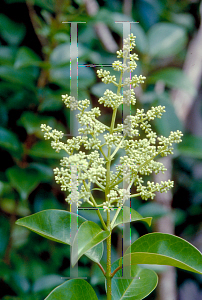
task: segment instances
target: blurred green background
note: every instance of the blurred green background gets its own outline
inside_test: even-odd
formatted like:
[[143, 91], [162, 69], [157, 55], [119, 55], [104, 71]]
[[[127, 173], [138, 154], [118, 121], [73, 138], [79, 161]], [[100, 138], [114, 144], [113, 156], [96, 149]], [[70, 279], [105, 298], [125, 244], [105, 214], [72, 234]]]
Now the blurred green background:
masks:
[[[49, 241], [15, 224], [16, 219], [47, 209], [69, 209], [68, 204], [64, 201], [65, 195], [55, 182], [52, 169], [57, 166], [64, 153], [56, 153], [44, 139], [40, 129], [40, 124], [45, 123], [68, 134], [69, 130], [69, 110], [64, 107], [60, 94], [70, 94], [70, 65], [69, 61], [70, 41], [70, 25], [61, 22], [87, 22], [78, 26], [79, 64], [111, 64], [116, 58], [116, 50], [122, 47], [122, 26], [114, 21], [138, 21], [138, 24], [132, 25], [131, 32], [137, 36], [135, 49], [140, 59], [135, 73], [148, 77], [143, 85], [135, 90], [137, 99], [137, 107], [148, 109], [153, 105], [166, 105], [166, 112], [161, 120], [153, 124], [159, 134], [168, 135], [170, 131], [180, 129], [184, 134], [183, 142], [175, 150], [172, 162], [174, 185], [171, 210], [155, 201], [144, 202], [139, 199], [132, 205], [144, 216], [153, 216], [155, 221], [167, 215], [172, 217], [175, 233], [191, 242], [202, 252], [202, 87], [201, 82], [202, 60], [200, 55], [202, 44], [200, 1], [179, 1], [153, 0], [98, 1], [38, 0], [2, 0], [0, 15], [0, 154], [1, 158], [0, 175], [0, 298], [6, 300], [16, 299], [31, 300], [43, 300], [53, 288], [65, 281], [61, 277], [69, 276], [69, 247]], [[97, 101], [107, 87], [96, 76], [97, 67], [79, 67], [79, 99], [89, 98], [94, 106], [98, 106]], [[184, 271], [178, 270], [176, 279], [177, 291], [176, 300], [202, 299], [202, 276]], [[98, 267], [92, 264], [86, 257], [82, 257], [79, 263], [79, 276], [88, 277], [100, 300], [104, 299], [104, 281]], [[121, 253], [121, 230], [117, 229], [113, 237], [112, 260], [116, 260]], [[132, 242], [139, 236], [153, 230], [140, 223], [132, 226]], [[102, 107], [102, 122], [108, 121], [112, 109]], [[158, 299], [155, 290], [147, 299]], [[189, 106], [185, 105], [183, 101], [188, 96]], [[117, 115], [121, 123], [121, 109]], [[89, 218], [93, 218], [93, 214], [89, 211]], [[105, 255], [102, 262], [105, 265]], [[158, 272], [164, 272], [161, 267]], [[190, 298], [187, 291], [191, 291]]]

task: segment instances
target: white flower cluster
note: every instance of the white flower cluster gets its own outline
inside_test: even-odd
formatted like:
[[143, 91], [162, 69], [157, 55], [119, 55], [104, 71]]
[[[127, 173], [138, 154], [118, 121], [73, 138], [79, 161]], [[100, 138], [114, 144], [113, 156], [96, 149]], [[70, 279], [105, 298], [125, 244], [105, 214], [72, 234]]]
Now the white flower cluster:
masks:
[[114, 93], [108, 89], [104, 92], [104, 96], [100, 98], [99, 98], [98, 102], [101, 104], [104, 104], [105, 107], [111, 107], [114, 111], [114, 109], [119, 107], [123, 102], [123, 96], [118, 95]]
[[123, 103], [128, 105], [129, 106], [130, 104], [135, 105], [136, 103], [135, 93], [133, 89], [128, 89], [130, 90], [123, 91]]
[[116, 134], [118, 133], [112, 133], [114, 134], [106, 133], [108, 134], [104, 134], [103, 136], [105, 140], [107, 145], [111, 147], [114, 146], [112, 145], [118, 146], [118, 145], [122, 139], [124, 137], [121, 135]]
[[[71, 180], [72, 170], [71, 166], [74, 165], [77, 167], [78, 177], [77, 182], [78, 180], [78, 188], [86, 179], [88, 182], [88, 184], [93, 183], [102, 182], [104, 185], [106, 181], [106, 170], [104, 166], [105, 163], [103, 158], [100, 158], [98, 151], [94, 151], [87, 155], [84, 152], [80, 151], [68, 157], [65, 157], [60, 161], [61, 169], [55, 167], [54, 171], [56, 183], [61, 184], [61, 190], [72, 192], [72, 187]], [[78, 194], [77, 200], [83, 198], [84, 202], [89, 200], [90, 194], [88, 190], [85, 190], [84, 186], [81, 186], [81, 190]], [[66, 199], [71, 205], [72, 201], [71, 195], [70, 194]], [[82, 203], [80, 202], [79, 206]]]
[[122, 207], [127, 200], [130, 199], [131, 194], [129, 193], [131, 192], [126, 189], [120, 189], [117, 187], [114, 189], [110, 190], [110, 192], [107, 196], [108, 200], [105, 202], [103, 204], [104, 211], [108, 210], [106, 211], [114, 210], [114, 206], [113, 203], [117, 203], [118, 208], [119, 207]]
[[114, 83], [116, 85], [117, 85], [116, 80], [116, 79], [115, 75], [111, 76], [110, 73], [110, 71], [108, 71], [100, 69], [101, 70], [97, 70], [97, 74], [99, 78], [103, 78], [101, 79], [105, 84]]
[[78, 182], [77, 177], [77, 167], [76, 165], [72, 165], [71, 168], [71, 181], [70, 179], [71, 192], [66, 199], [69, 203], [69, 204], [76, 203], [77, 205], [77, 207], [83, 202], [79, 201]]
[[55, 128], [53, 131], [51, 127], [46, 125], [47, 124], [41, 124], [41, 130], [42, 132], [46, 131], [46, 133], [44, 135], [45, 141], [51, 138], [55, 141], [51, 141], [51, 145], [53, 149], [55, 149], [56, 152], [58, 152], [63, 148], [64, 144], [65, 143], [60, 142], [60, 139], [62, 139], [64, 135], [65, 134], [61, 131], [57, 131]]
[[174, 186], [174, 182], [169, 180], [167, 181], [161, 181], [161, 184], [148, 181], [147, 184], [147, 186], [139, 185], [138, 184], [137, 191], [140, 192], [141, 197], [143, 200], [147, 200], [149, 198], [153, 199], [156, 191], [163, 193], [163, 192], [168, 193], [166, 192]]
[[96, 117], [100, 116], [100, 110], [97, 106], [89, 111], [86, 111], [82, 110], [79, 114], [77, 114], [78, 123], [79, 122], [81, 126], [86, 126], [83, 128], [79, 128], [79, 130], [78, 130], [80, 134], [90, 134], [94, 136], [98, 136], [98, 135], [106, 130], [106, 126], [102, 123], [97, 120]]
[[[122, 96], [120, 92], [123, 87], [129, 86], [134, 88], [145, 81], [145, 77], [136, 75], [126, 78], [122, 81], [123, 72], [133, 72], [137, 66], [136, 62], [138, 58], [137, 54], [131, 54], [130, 51], [135, 47], [135, 37], [132, 33], [128, 38], [124, 40], [123, 50], [117, 51], [117, 57], [123, 59], [123, 61], [117, 60], [112, 64], [114, 70], [121, 73], [119, 81], [115, 75], [111, 76], [109, 71], [98, 70], [97, 75], [106, 84], [113, 83], [117, 88], [117, 94], [106, 88], [104, 95], [97, 101], [107, 107], [111, 107], [113, 111], [111, 124], [110, 128], [98, 120], [101, 113], [100, 109], [96, 107], [89, 110], [90, 102], [88, 99], [78, 101], [73, 97], [67, 95], [62, 95], [62, 100], [69, 109], [74, 110], [78, 109], [77, 119], [82, 127], [79, 130], [79, 136], [69, 139], [65, 142], [60, 141], [64, 135], [61, 131], [54, 130], [49, 126], [42, 124], [41, 128], [45, 133], [44, 135], [45, 139], [52, 139], [51, 146], [58, 152], [63, 148], [69, 156], [63, 158], [60, 162], [61, 168], [55, 168], [54, 171], [56, 182], [61, 185], [61, 189], [69, 193], [66, 199], [69, 204], [76, 202], [78, 206], [82, 204], [81, 198], [93, 206], [99, 206], [94, 199], [92, 192], [91, 185], [96, 185], [96, 188], [105, 193], [105, 199], [102, 204], [104, 211], [108, 211], [113, 210], [115, 205], [119, 207], [123, 206], [126, 200], [132, 197], [141, 196], [142, 199], [146, 200], [155, 196], [155, 192], [166, 192], [173, 187], [173, 182], [169, 180], [156, 183], [148, 181], [144, 183], [143, 176], [161, 172], [164, 173], [166, 169], [163, 164], [154, 160], [157, 155], [166, 156], [173, 153], [173, 143], [177, 143], [181, 142], [182, 133], [178, 130], [170, 133], [169, 137], [157, 137], [157, 134], [152, 129], [150, 122], [156, 118], [160, 118], [165, 110], [164, 106], [153, 107], [146, 112], [142, 109], [137, 109], [135, 114], [127, 116], [122, 124], [116, 124], [115, 120], [118, 107], [122, 104], [132, 105], [136, 105], [135, 93], [133, 89], [124, 90]], [[116, 166], [116, 170], [112, 171], [110, 168], [113, 158], [120, 149], [124, 149], [126, 155], [120, 157], [120, 164]], [[137, 194], [131, 196], [130, 189], [134, 184]], [[122, 189], [119, 185], [124, 182], [129, 186]], [[101, 139], [97, 138], [101, 134], [105, 141], [101, 145]], [[111, 149], [114, 145], [116, 148], [112, 154]], [[87, 153], [81, 151], [81, 149], [85, 149]]]
[[66, 94], [67, 95], [62, 95], [62, 100], [65, 104], [66, 106], [72, 110], [76, 110], [78, 107], [78, 101], [74, 98], [76, 97], [69, 96]]

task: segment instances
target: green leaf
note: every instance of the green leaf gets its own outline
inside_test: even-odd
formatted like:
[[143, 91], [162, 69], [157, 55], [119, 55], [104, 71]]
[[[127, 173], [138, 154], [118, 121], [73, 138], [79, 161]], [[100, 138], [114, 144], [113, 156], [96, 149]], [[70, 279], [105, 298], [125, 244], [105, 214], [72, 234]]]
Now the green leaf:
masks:
[[2, 127], [0, 127], [0, 147], [2, 147], [11, 150], [17, 151], [21, 149], [21, 146], [19, 141], [16, 135], [12, 132]]
[[7, 17], [6, 15], [2, 14], [0, 14], [0, 30], [2, 38], [8, 43], [12, 45], [18, 45], [23, 39], [25, 35], [26, 31], [25, 25], [14, 22]]
[[38, 0], [34, 0], [34, 5], [39, 6], [41, 8], [51, 12], [54, 13], [56, 8], [55, 7], [56, 4], [55, 1], [51, 0], [52, 1], [48, 0], [42, 0], [44, 1]]
[[[148, 48], [148, 42], [147, 37], [143, 29], [139, 23], [133, 24], [132, 22], [131, 27], [131, 31], [136, 37], [136, 48], [142, 53], [146, 53]], [[123, 35], [123, 31], [122, 27], [118, 25], [115, 21], [120, 20], [127, 21], [131, 22], [134, 21], [131, 17], [127, 16], [126, 15], [121, 13], [113, 12], [111, 15], [112, 20], [110, 21], [112, 22], [108, 22], [109, 27], [115, 32], [116, 32], [121, 36]]]
[[153, 217], [152, 218], [156, 219], [166, 215], [170, 212], [170, 210], [161, 204], [160, 204], [156, 202], [148, 202], [150, 203], [145, 203], [140, 207], [138, 209], [142, 216], [145, 217], [149, 215]]
[[171, 16], [170, 21], [173, 23], [175, 23], [181, 26], [185, 27], [188, 32], [192, 32], [194, 29], [195, 25], [195, 20], [193, 15], [187, 12], [183, 13], [179, 13], [180, 12], [176, 13], [171, 13], [170, 18]]
[[189, 135], [185, 135], [184, 137], [183, 135], [182, 141], [178, 146], [177, 148], [180, 154], [188, 156], [199, 159], [202, 159], [202, 138], [198, 136]]
[[[147, 269], [143, 269], [140, 267], [136, 265], [131, 265], [131, 273], [129, 270], [129, 278], [119, 278], [122, 277], [122, 269], [118, 271], [112, 279], [112, 300], [139, 300], [143, 299], [153, 291], [156, 287], [158, 282], [158, 278], [156, 273], [152, 270]], [[117, 260], [112, 266], [112, 273], [119, 265], [119, 260]], [[130, 274], [132, 278], [130, 278]]]
[[118, 225], [121, 224], [131, 222], [137, 221], [141, 221], [146, 222], [150, 227], [151, 225], [152, 217], [147, 217], [145, 218], [141, 216], [138, 212], [131, 208], [126, 206], [125, 205], [119, 214], [114, 224], [113, 225], [112, 229]]
[[194, 86], [191, 80], [181, 69], [176, 68], [172, 67], [174, 68], [169, 68], [163, 69], [159, 71], [152, 73], [149, 79], [148, 80], [149, 83], [154, 83], [157, 81], [163, 81], [168, 87], [173, 88], [180, 89], [188, 92], [189, 94], [194, 96], [196, 93], [195, 87]]
[[64, 43], [62, 44], [61, 44], [56, 47], [55, 47], [50, 56], [50, 62], [52, 66], [56, 66], [69, 65], [70, 61], [70, 43]]
[[[131, 264], [149, 264], [168, 265], [176, 267], [197, 273], [202, 274], [202, 255], [199, 250], [192, 245], [188, 242], [176, 236], [168, 234], [160, 233], [151, 233], [145, 235], [141, 237], [137, 240], [131, 245]], [[127, 256], [129, 255], [130, 247], [126, 250], [125, 255]], [[119, 263], [121, 266], [122, 262], [120, 259]]]
[[[71, 219], [78, 224], [78, 228], [84, 221], [85, 223], [86, 219], [80, 216], [70, 212], [61, 210], [52, 209], [48, 209], [20, 219], [16, 221], [17, 225], [23, 226], [40, 235], [50, 240], [61, 243], [65, 244], [70, 245], [70, 227]], [[103, 244], [95, 247], [89, 250], [89, 252], [84, 254], [94, 261], [100, 261], [103, 253]]]
[[41, 180], [42, 182], [46, 182], [52, 180], [52, 179], [54, 175], [53, 170], [52, 168], [46, 165], [38, 163], [33, 163], [35, 162], [29, 164], [29, 165], [32, 169], [36, 169], [39, 173], [40, 175], [41, 173]]
[[18, 225], [23, 226], [40, 235], [50, 240], [61, 243], [65, 244], [70, 245], [70, 225], [71, 219], [74, 220], [78, 220], [78, 226], [87, 220], [79, 215], [78, 219], [76, 214], [61, 210], [52, 209], [48, 209], [17, 220], [16, 223]]
[[41, 61], [40, 57], [33, 51], [30, 48], [26, 47], [20, 47], [17, 53], [16, 58], [14, 65], [14, 68], [18, 69], [21, 68], [31, 66], [38, 66], [40, 61]]
[[35, 144], [34, 144], [32, 148], [30, 149], [28, 154], [31, 156], [38, 157], [47, 158], [51, 158], [56, 159], [63, 158], [66, 154], [66, 153], [63, 149], [58, 153], [53, 149], [48, 141], [40, 141]]
[[[72, 250], [71, 262], [73, 267], [81, 256], [87, 252], [90, 249], [104, 240], [108, 237], [109, 237], [110, 233], [109, 231], [104, 231], [95, 223], [91, 221], [86, 221], [80, 226], [73, 243]], [[95, 260], [98, 261], [99, 257]]]
[[157, 132], [159, 135], [168, 136], [169, 136], [171, 131], [174, 131], [179, 130], [183, 131], [183, 127], [182, 123], [177, 116], [176, 113], [174, 106], [170, 98], [170, 95], [166, 92], [163, 93], [159, 95], [156, 95], [156, 101], [152, 102], [153, 106], [162, 105], [160, 106], [165, 106], [166, 113], [164, 113], [162, 118], [157, 118], [154, 120], [154, 124]]
[[46, 275], [39, 278], [34, 282], [32, 289], [34, 293], [37, 293], [42, 291], [45, 290], [49, 289], [49, 291], [59, 285], [63, 281], [61, 277], [61, 276], [54, 274], [49, 274], [51, 275]]
[[[42, 98], [43, 98], [38, 107], [38, 111], [42, 112], [47, 111], [56, 111], [60, 110], [63, 106], [63, 102], [61, 100], [61, 93], [55, 92], [49, 89], [43, 89], [43, 94]], [[82, 99], [84, 99], [83, 97]]]
[[19, 168], [18, 166], [14, 166], [14, 167], [7, 169], [6, 173], [11, 183], [16, 189], [19, 193], [20, 194], [22, 199], [25, 200], [32, 191], [37, 187], [41, 180], [41, 175], [37, 170], [29, 168], [23, 169]]
[[0, 63], [3, 64], [7, 64], [12, 65], [14, 62], [14, 58], [16, 53], [16, 49], [14, 47], [4, 46], [1, 45], [0, 50]]
[[14, 67], [8, 66], [1, 66], [0, 69], [0, 78], [7, 81], [20, 85], [27, 89], [35, 92], [34, 78], [30, 74], [23, 70], [16, 70], [12, 68]]
[[[51, 81], [59, 86], [64, 87], [66, 91], [67, 88], [68, 89], [70, 82], [70, 81], [66, 79], [69, 78], [70, 74], [70, 67], [66, 65], [65, 65], [58, 67], [59, 66], [50, 69], [50, 81]], [[79, 69], [79, 73], [78, 82], [80, 89], [85, 89], [88, 87], [92, 86], [95, 82], [95, 75], [92, 69], [93, 68], [86, 68], [82, 67], [80, 68]], [[74, 79], [73, 77], [71, 78], [76, 80], [77, 77], [75, 75]]]
[[20, 118], [19, 120], [18, 118], [17, 124], [23, 126], [26, 130], [28, 134], [33, 134], [37, 132], [37, 131], [41, 131], [40, 128], [40, 126], [42, 122], [42, 120], [39, 115], [29, 111], [24, 111], [26, 112], [23, 112]]
[[149, 53], [152, 57], [156, 57], [161, 58], [168, 57], [176, 54], [184, 48], [187, 42], [187, 36], [186, 32], [184, 28], [175, 24], [163, 22], [161, 24], [160, 22], [150, 27], [152, 28], [148, 31]]
[[71, 279], [62, 284], [53, 290], [45, 299], [46, 300], [64, 300], [68, 299], [69, 300], [98, 300], [98, 299], [95, 292], [91, 286], [88, 282], [82, 279]]

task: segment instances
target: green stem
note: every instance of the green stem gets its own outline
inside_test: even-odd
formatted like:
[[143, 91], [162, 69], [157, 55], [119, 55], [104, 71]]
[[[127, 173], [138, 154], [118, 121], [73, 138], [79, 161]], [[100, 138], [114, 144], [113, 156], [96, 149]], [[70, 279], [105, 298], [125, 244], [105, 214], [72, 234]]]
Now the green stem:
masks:
[[[106, 276], [107, 286], [107, 300], [111, 300], [111, 281], [112, 277], [111, 270], [111, 233], [110, 235], [107, 239], [107, 268], [105, 278]], [[106, 179], [106, 183], [105, 196], [107, 202], [107, 195], [109, 194], [110, 188], [110, 173], [111, 159], [110, 154], [111, 156], [111, 148], [109, 145], [108, 150], [108, 159], [106, 164], [107, 170]], [[110, 129], [110, 134], [113, 134], [116, 116], [117, 112], [117, 108], [116, 107], [113, 111]], [[117, 90], [117, 95], [121, 94], [120, 93], [121, 88], [122, 84], [122, 79], [123, 71], [121, 71], [119, 82]], [[111, 232], [110, 215], [110, 211], [107, 211], [107, 227], [110, 232]], [[126, 60], [126, 58], [124, 58], [124, 63]]]
[[116, 268], [111, 275], [112, 275], [112, 279], [113, 277], [116, 273], [118, 271], [123, 268], [121, 267], [123, 266], [120, 266]]
[[131, 175], [129, 174], [127, 175], [123, 178], [122, 178], [109, 186], [110, 190], [111, 189], [115, 186], [122, 182], [122, 181], [126, 179]]
[[[107, 239], [107, 268], [105, 278], [106, 276], [107, 286], [107, 300], [111, 300], [111, 281], [112, 277], [111, 272], [111, 233]], [[109, 231], [110, 229], [110, 211], [107, 211], [107, 225]]]
[[122, 208], [123, 207], [119, 207], [117, 210], [115, 215], [111, 223], [111, 228], [112, 228], [116, 220], [116, 218], [117, 218], [119, 213]]
[[[90, 191], [90, 190], [87, 185], [85, 181], [86, 180], [83, 180], [83, 184], [84, 184], [86, 190], [90, 193], [90, 197], [93, 203], [94, 207], [97, 207], [97, 204], [91, 192]], [[105, 223], [99, 210], [98, 208], [96, 211], [103, 227], [105, 230], [109, 230], [108, 229]]]
[[100, 187], [101, 190], [102, 188], [103, 193], [105, 191], [105, 187], [100, 183], [99, 183], [96, 179], [95, 184]]
[[100, 263], [97, 263], [97, 264], [101, 270], [105, 277], [106, 273], [104, 269]]
[[115, 155], [121, 146], [123, 141], [124, 141], [124, 140], [126, 136], [124, 136], [119, 144], [115, 150], [112, 154], [110, 158], [111, 158], [111, 161], [112, 159]]

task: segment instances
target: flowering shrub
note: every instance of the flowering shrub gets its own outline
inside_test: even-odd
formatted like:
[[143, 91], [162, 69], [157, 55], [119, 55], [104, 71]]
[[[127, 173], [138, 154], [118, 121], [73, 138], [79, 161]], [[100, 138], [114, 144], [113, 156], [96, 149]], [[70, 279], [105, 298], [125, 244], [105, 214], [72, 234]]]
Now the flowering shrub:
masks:
[[[69, 155], [60, 160], [61, 168], [54, 168], [55, 179], [57, 183], [61, 185], [61, 190], [68, 192], [66, 200], [70, 205], [82, 206], [84, 201], [94, 208], [100, 219], [103, 229], [97, 224], [71, 212], [56, 210], [46, 210], [18, 220], [17, 224], [24, 226], [52, 240], [71, 245], [72, 249], [71, 258], [71, 263], [73, 267], [82, 255], [86, 255], [100, 267], [106, 279], [106, 288], [107, 300], [130, 299], [143, 299], [157, 286], [157, 276], [155, 272], [149, 269], [140, 268], [137, 264], [163, 264], [175, 266], [180, 268], [202, 274], [202, 257], [200, 252], [185, 240], [169, 234], [153, 233], [141, 237], [130, 246], [124, 254], [123, 258], [111, 264], [111, 238], [112, 230], [120, 224], [136, 221], [141, 221], [151, 224], [151, 218], [143, 218], [139, 213], [125, 205], [127, 200], [131, 198], [140, 197], [144, 200], [153, 199], [156, 192], [166, 192], [173, 187], [173, 181], [169, 180], [156, 183], [144, 180], [144, 176], [160, 172], [164, 173], [166, 169], [162, 163], [154, 160], [158, 155], [165, 156], [173, 153], [173, 144], [181, 142], [182, 133], [178, 130], [170, 133], [169, 137], [159, 136], [152, 129], [150, 122], [156, 118], [160, 118], [165, 111], [165, 106], [153, 107], [146, 112], [142, 109], [137, 109], [135, 115], [127, 115], [122, 124], [116, 124], [116, 117], [119, 106], [123, 104], [130, 105], [136, 105], [135, 93], [131, 86], [135, 87], [144, 82], [145, 77], [136, 75], [126, 78], [122, 82], [123, 74], [133, 72], [137, 66], [138, 55], [130, 53], [135, 45], [135, 38], [132, 33], [128, 38], [124, 40], [123, 50], [117, 51], [117, 58], [122, 58], [122, 61], [118, 60], [112, 64], [114, 70], [120, 72], [119, 82], [115, 75], [111, 76], [109, 71], [97, 70], [98, 77], [106, 84], [113, 83], [117, 88], [117, 94], [107, 89], [98, 101], [106, 107], [111, 107], [112, 111], [111, 126], [107, 126], [97, 119], [102, 114], [98, 107], [89, 109], [90, 101], [86, 99], [78, 101], [73, 97], [66, 95], [62, 95], [62, 100], [69, 109], [79, 111], [77, 118], [81, 126], [78, 130], [80, 135], [69, 139], [65, 142], [61, 141], [65, 134], [42, 123], [41, 128], [45, 139], [52, 139], [51, 146], [58, 153], [62, 148]], [[90, 299], [97, 299], [96, 294], [88, 282], [82, 279], [70, 279], [51, 292], [46, 299]], [[105, 271], [100, 262], [103, 255], [103, 240], [107, 240], [107, 267]], [[70, 239], [71, 224], [76, 217], [79, 227], [73, 241]], [[124, 156], [119, 157], [119, 164], [115, 165], [116, 172], [111, 170], [112, 164], [119, 149], [126, 151]], [[93, 194], [94, 188], [103, 192], [103, 202], [98, 204]], [[102, 209], [107, 216], [107, 222], [105, 222], [99, 209]], [[126, 270], [127, 265], [131, 266], [127, 275], [123, 276], [122, 271]], [[134, 185], [136, 192], [132, 195], [130, 191]], [[101, 134], [105, 140], [103, 144], [99, 138]], [[123, 188], [119, 187], [123, 182], [128, 185]], [[121, 88], [125, 89], [121, 95]], [[111, 218], [113, 209], [115, 213]], [[129, 87], [128, 91], [124, 87]]]

